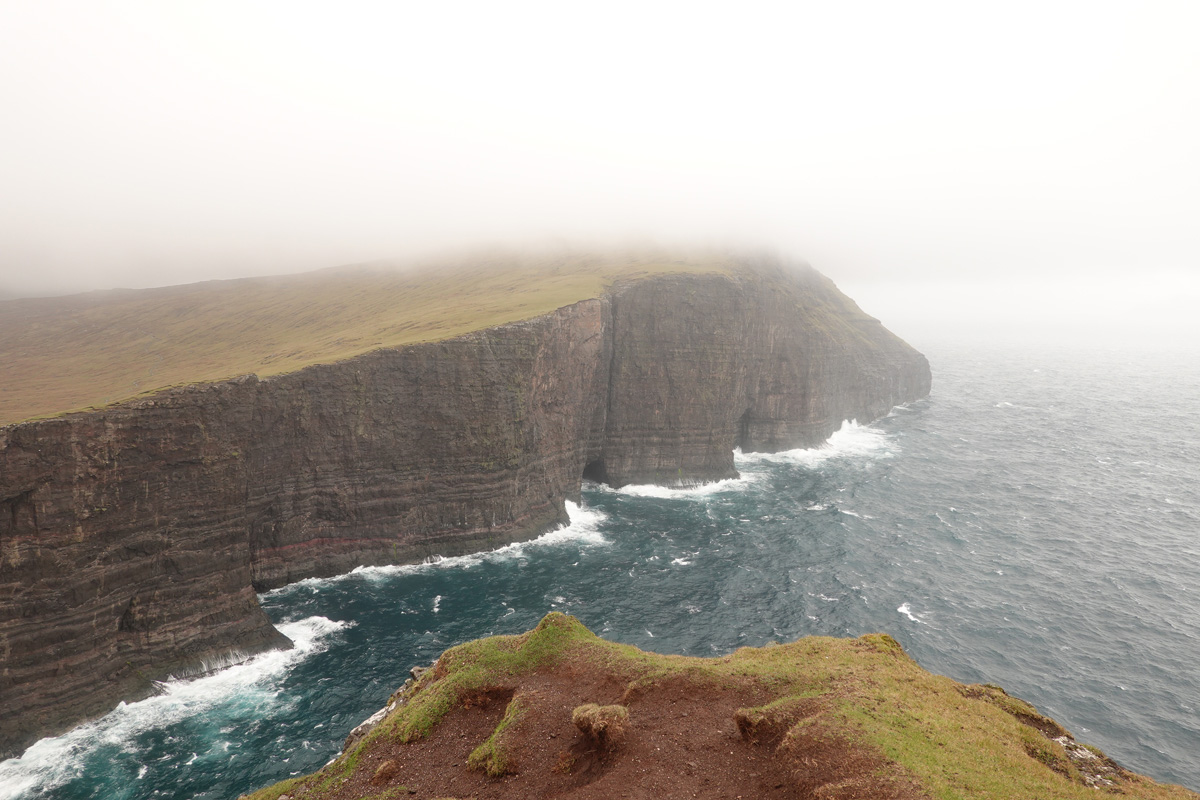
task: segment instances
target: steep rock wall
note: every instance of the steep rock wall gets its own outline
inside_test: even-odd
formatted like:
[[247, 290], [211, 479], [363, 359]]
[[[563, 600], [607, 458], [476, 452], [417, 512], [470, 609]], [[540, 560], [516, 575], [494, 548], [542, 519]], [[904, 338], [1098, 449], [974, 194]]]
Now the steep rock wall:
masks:
[[246, 496], [246, 520], [254, 585], [262, 590], [307, 577], [339, 574], [362, 564], [403, 563], [496, 547], [566, 522], [564, 499], [578, 496], [582, 470], [592, 443], [602, 434], [611, 323], [608, 299], [588, 300], [531, 321], [493, 328], [453, 340], [372, 353], [345, 363], [313, 368], [264, 382], [255, 402], [252, 440], [245, 451], [254, 480]]
[[599, 457], [588, 463], [588, 475], [613, 485], [717, 480], [735, 476], [732, 449], [767, 452], [815, 446], [826, 440], [847, 418], [867, 422], [882, 417], [895, 405], [926, 396], [930, 388], [930, 370], [924, 357], [863, 312], [825, 277], [808, 267], [786, 273], [765, 263], [750, 273], [734, 276], [668, 276], [616, 287], [613, 293], [613, 350], [604, 446]]
[[261, 610], [250, 582], [250, 547], [242, 520], [249, 474], [238, 448], [251, 423], [257, 382], [245, 380], [170, 393], [136, 405], [0, 429], [0, 698], [0, 750], [10, 752], [37, 737], [108, 710], [118, 699], [144, 696], [154, 690], [153, 680], [238, 652], [247, 653], [289, 644]]
[[820, 443], [846, 418], [871, 419], [929, 392], [929, 364], [810, 269], [786, 275], [762, 268], [730, 277], [682, 275], [643, 279], [544, 316], [448, 340], [374, 353], [261, 381], [254, 377], [169, 391], [119, 407], [0, 428], [0, 752], [13, 753], [37, 738], [153, 690], [153, 681], [216, 660], [288, 645], [259, 608], [255, 591], [307, 577], [337, 574], [361, 564], [400, 563], [492, 547], [539, 533], [565, 520], [564, 499], [577, 497], [584, 472], [613, 484], [709, 480], [734, 475], [732, 449], [777, 450]]

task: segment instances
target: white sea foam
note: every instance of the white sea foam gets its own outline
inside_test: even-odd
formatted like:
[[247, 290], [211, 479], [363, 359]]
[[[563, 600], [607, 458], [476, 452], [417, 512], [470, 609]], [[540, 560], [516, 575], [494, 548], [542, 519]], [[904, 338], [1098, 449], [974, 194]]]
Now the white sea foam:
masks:
[[351, 575], [371, 579], [380, 579], [396, 575], [413, 574], [432, 569], [443, 569], [447, 568], [468, 569], [487, 561], [504, 560], [521, 557], [528, 548], [575, 542], [587, 545], [602, 545], [610, 543], [598, 529], [606, 516], [602, 512], [582, 507], [570, 501], [565, 503], [570, 523], [529, 541], [509, 544], [490, 551], [450, 557], [434, 556], [419, 564], [392, 566], [360, 566], [348, 573], [323, 580], [328, 581], [343, 580]]
[[631, 484], [615, 490], [603, 484], [597, 487], [600, 491], [608, 491], [630, 496], [670, 499], [701, 499], [717, 493], [742, 490], [757, 476], [753, 474], [744, 474], [740, 477], [727, 479], [694, 485], [672, 486], [663, 486], [651, 484]]
[[735, 450], [735, 462], [740, 471], [759, 463], [779, 463], [796, 464], [808, 467], [815, 467], [835, 458], [891, 458], [897, 449], [895, 442], [889, 439], [883, 430], [865, 425], [860, 425], [854, 420], [845, 420], [838, 431], [833, 433], [827, 442], [815, 448], [797, 449], [773, 453], [744, 453], [740, 450]]
[[924, 622], [912, 613], [910, 604], [906, 602], [897, 608], [897, 612], [905, 616], [912, 621], [921, 624], [925, 624]]
[[147, 731], [206, 714], [223, 703], [232, 702], [253, 709], [262, 709], [280, 702], [277, 690], [278, 681], [295, 665], [309, 656], [327, 649], [334, 635], [354, 624], [316, 616], [276, 626], [296, 645], [291, 650], [262, 653], [233, 666], [193, 679], [174, 679], [161, 684], [163, 694], [133, 703], [123, 703], [102, 718], [79, 726], [60, 736], [42, 739], [34, 744], [20, 757], [0, 762], [0, 800], [14, 800], [48, 796], [50, 792], [78, 775], [81, 764], [97, 749], [115, 747], [128, 750], [136, 737]]

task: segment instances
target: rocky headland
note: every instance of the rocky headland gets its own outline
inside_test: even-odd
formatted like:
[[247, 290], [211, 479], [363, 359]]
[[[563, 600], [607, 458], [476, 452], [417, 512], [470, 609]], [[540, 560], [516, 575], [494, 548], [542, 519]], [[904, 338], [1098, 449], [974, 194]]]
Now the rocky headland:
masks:
[[319, 771], [260, 790], [242, 800], [382, 800], [411, 797], [419, 800], [561, 798], [674, 800], [688, 798], [825, 798], [829, 800], [917, 800], [959, 798], [1087, 800], [1099, 796], [1196, 800], [1200, 795], [1132, 774], [1095, 749], [1079, 743], [1056, 722], [994, 685], [964, 685], [924, 671], [885, 633], [853, 639], [805, 638], [792, 643], [740, 649], [722, 658], [662, 656], [600, 639], [571, 617], [552, 613], [526, 634], [479, 639], [445, 651], [430, 670], [419, 670], [393, 695], [386, 707], [352, 733], [339, 757]]
[[[577, 498], [584, 476], [612, 484], [710, 481], [735, 475], [732, 449], [774, 451], [818, 445], [846, 419], [872, 420], [930, 391], [929, 363], [810, 268], [759, 258], [725, 258], [692, 268], [685, 262], [640, 261], [606, 273], [584, 263], [515, 273], [559, 288], [554, 294], [506, 305], [489, 296], [477, 312], [466, 293], [459, 302], [483, 327], [445, 331], [432, 322], [418, 341], [395, 340], [371, 330], [353, 353], [326, 320], [356, 317], [332, 286], [363, 279], [362, 297], [388, 297], [361, 275], [328, 276], [282, 312], [313, 328], [312, 353], [296, 347], [247, 361], [254, 373], [219, 379], [170, 369], [238, 319], [201, 318], [195, 336], [152, 364], [161, 374], [197, 376], [168, 389], [134, 381], [142, 395], [62, 415], [85, 397], [14, 419], [0, 430], [0, 751], [12, 755], [36, 739], [107, 711], [119, 700], [148, 695], [162, 678], [211, 668], [268, 648], [290, 646], [259, 607], [256, 593], [303, 578], [333, 575], [363, 564], [394, 564], [483, 549], [531, 537], [566, 521], [564, 500]], [[57, 325], [30, 300], [0, 303], [0, 329], [15, 345], [13, 363], [43, 364], [44, 396], [71, 396], [70, 344], [53, 343], [63, 358], [38, 361], [23, 338]], [[79, 302], [77, 335], [105, 336], [103, 302]], [[229, 287], [216, 285], [189, 295], [164, 316], [178, 320]], [[397, 296], [417, 309], [430, 307], [418, 275]], [[256, 335], [239, 329], [231, 354]], [[421, 328], [416, 317], [387, 324]], [[27, 408], [18, 396], [6, 408]]]

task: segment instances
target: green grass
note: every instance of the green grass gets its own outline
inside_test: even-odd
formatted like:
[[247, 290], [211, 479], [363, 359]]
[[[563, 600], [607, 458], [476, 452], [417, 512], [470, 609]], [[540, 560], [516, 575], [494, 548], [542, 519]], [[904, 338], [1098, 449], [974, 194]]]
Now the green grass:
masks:
[[516, 694], [507, 706], [503, 717], [487, 740], [474, 749], [468, 757], [467, 764], [469, 768], [482, 771], [492, 777], [499, 777], [509, 773], [514, 767], [508, 746], [508, 737], [512, 735], [510, 730], [521, 718], [529, 708], [529, 700], [526, 694]]
[[514, 256], [480, 255], [403, 269], [374, 266], [339, 268], [292, 276], [210, 282], [148, 290], [118, 290], [65, 297], [17, 300], [0, 303], [0, 360], [6, 374], [0, 384], [0, 425], [107, 405], [174, 386], [217, 381], [253, 372], [263, 377], [292, 372], [314, 364], [338, 362], [375, 349], [445, 339], [500, 324], [531, 318], [602, 293], [614, 280], [675, 272], [730, 272], [729, 258], [710, 256], [685, 259], [650, 255], [592, 255], [582, 256]]
[[[436, 669], [424, 675], [416, 691], [404, 707], [405, 713], [389, 717], [373, 730], [368, 738], [378, 735], [391, 735], [404, 742], [410, 742], [427, 734], [449, 712], [460, 705], [466, 696], [498, 685], [503, 679], [510, 679], [553, 664], [577, 645], [595, 637], [574, 619], [560, 615], [549, 615], [534, 630], [515, 636], [499, 636], [473, 641], [448, 650], [440, 657]], [[429, 683], [429, 688], [420, 692]]]
[[[787, 729], [780, 751], [807, 740], [839, 740], [882, 756], [887, 779], [914, 785], [930, 797], [1023, 800], [1027, 798], [1095, 799], [1097, 790], [1084, 785], [1062, 747], [1039, 732], [1039, 728], [1056, 735], [1063, 730], [1028, 704], [992, 686], [966, 686], [926, 671], [909, 658], [892, 638], [878, 633], [854, 639], [810, 637], [788, 644], [739, 650], [728, 656], [710, 659], [659, 655], [599, 639], [574, 618], [554, 613], [525, 635], [484, 638], [447, 650], [409, 695], [409, 701], [379, 724], [357, 748], [312, 777], [306, 797], [316, 797], [352, 771], [359, 755], [377, 736], [408, 743], [428, 734], [446, 714], [477, 692], [507, 687], [517, 692], [492, 736], [471, 755], [476, 767], [495, 775], [505, 772], [505, 737], [518, 734], [522, 710], [520, 677], [556, 668], [602, 670], [627, 686], [627, 694], [647, 691], [660, 681], [687, 682], [708, 687], [758, 687], [770, 700], [761, 706], [739, 710], [738, 717], [751, 727], [767, 724]], [[1129, 776], [1119, 788], [1129, 798], [1200, 798], [1180, 787], [1157, 784], [1139, 776]], [[255, 800], [271, 800], [278, 786], [252, 795]]]
[[[409, 693], [407, 702], [401, 706], [403, 713], [393, 714], [383, 720], [350, 751], [314, 775], [308, 796], [318, 797], [330, 792], [355, 771], [362, 756], [374, 739], [385, 736], [407, 743], [427, 735], [446, 714], [463, 704], [464, 699], [480, 691], [495, 687], [502, 679], [527, 674], [541, 667], [552, 665], [582, 639], [595, 637], [573, 618], [558, 614], [545, 617], [535, 629], [522, 635], [492, 637], [467, 643], [445, 651], [439, 659], [436, 669], [425, 673]], [[263, 794], [276, 791], [277, 785], [251, 795], [256, 800], [275, 800], [278, 794]], [[519, 707], [512, 709], [517, 715]]]

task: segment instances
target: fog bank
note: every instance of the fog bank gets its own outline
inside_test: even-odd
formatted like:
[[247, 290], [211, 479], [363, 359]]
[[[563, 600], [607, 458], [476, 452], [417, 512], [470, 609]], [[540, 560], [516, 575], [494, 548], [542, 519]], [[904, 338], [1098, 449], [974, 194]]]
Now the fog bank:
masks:
[[958, 298], [1000, 299], [991, 287], [1063, 284], [1065, 296], [1136, 273], [1155, 285], [1200, 270], [1200, 58], [1194, 45], [1200, 7], [1184, 1], [1113, 4], [1019, 2], [990, 7], [949, 2], [748, 4], [732, 9], [673, 3], [553, 4], [356, 4], [350, 7], [274, 2], [47, 2], [4, 2], [0, 32], [0, 176], [0, 296], [156, 285], [305, 270], [486, 243], [651, 241], [765, 247], [806, 258], [846, 287], [871, 285], [917, 302], [939, 286], [959, 286]]

